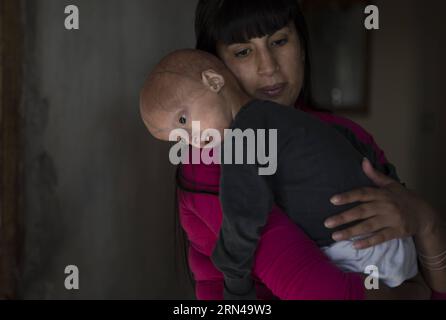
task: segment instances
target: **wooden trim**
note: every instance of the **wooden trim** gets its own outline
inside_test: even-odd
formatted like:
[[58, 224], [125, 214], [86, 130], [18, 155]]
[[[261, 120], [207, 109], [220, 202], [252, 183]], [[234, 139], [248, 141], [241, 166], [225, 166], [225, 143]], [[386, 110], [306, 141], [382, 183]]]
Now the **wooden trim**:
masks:
[[21, 195], [20, 120], [21, 79], [22, 75], [22, 56], [23, 36], [21, 18], [21, 1], [15, 0], [0, 0], [0, 299], [12, 299], [17, 297], [17, 282], [19, 274], [21, 239], [20, 233], [21, 209]]

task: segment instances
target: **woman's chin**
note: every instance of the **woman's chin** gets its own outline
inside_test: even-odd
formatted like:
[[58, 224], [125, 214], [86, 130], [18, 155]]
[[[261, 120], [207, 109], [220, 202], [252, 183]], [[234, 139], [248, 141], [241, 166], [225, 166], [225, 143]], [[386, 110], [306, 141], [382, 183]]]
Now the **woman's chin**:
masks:
[[291, 100], [288, 96], [282, 95], [274, 97], [262, 95], [256, 95], [256, 97], [254, 98], [261, 100], [265, 100], [274, 102], [278, 104], [289, 106], [293, 106], [295, 103], [296, 102]]
[[290, 99], [289, 99], [285, 97], [277, 97], [273, 98], [267, 99], [278, 104], [289, 106], [294, 105], [294, 102], [290, 102]]

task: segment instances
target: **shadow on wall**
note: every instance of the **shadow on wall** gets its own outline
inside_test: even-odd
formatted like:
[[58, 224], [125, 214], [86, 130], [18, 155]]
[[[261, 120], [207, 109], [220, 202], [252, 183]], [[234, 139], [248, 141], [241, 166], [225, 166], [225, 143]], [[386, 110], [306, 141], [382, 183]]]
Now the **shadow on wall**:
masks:
[[[185, 275], [175, 270], [174, 225], [174, 168], [168, 161], [168, 145], [154, 140], [145, 129], [139, 115], [139, 91], [149, 69], [167, 52], [180, 47], [190, 47], [194, 45], [193, 26], [194, 2], [176, 0], [156, 1], [134, 0], [130, 2], [111, 0], [105, 6], [102, 0], [77, 0], [81, 18], [80, 31], [68, 31], [64, 29], [64, 13], [65, 1], [42, 0], [37, 2], [23, 0], [23, 10], [26, 34], [25, 51], [23, 105], [24, 154], [25, 241], [23, 271], [20, 283], [20, 296], [24, 298], [47, 299], [162, 299], [193, 298], [192, 288]], [[79, 269], [79, 291], [67, 291], [64, 286], [66, 265], [76, 265]]]
[[380, 9], [380, 31], [372, 31], [371, 88], [370, 111], [367, 116], [348, 116], [371, 132], [378, 144], [382, 147], [390, 161], [396, 165], [399, 175], [409, 188], [414, 189], [442, 212], [446, 212], [446, 200], [442, 193], [444, 189], [442, 185], [446, 178], [446, 170], [444, 165], [446, 158], [444, 148], [438, 147], [444, 144], [446, 134], [442, 129], [446, 124], [446, 112], [444, 106], [444, 94], [442, 77], [446, 68], [444, 39], [446, 35], [442, 14], [446, 8], [446, 2], [438, 0], [430, 1], [429, 4], [413, 0], [404, 0], [386, 1], [380, 0], [375, 2]]
[[446, 36], [446, 31], [443, 14], [446, 10], [446, 1], [431, 1], [428, 5], [417, 2], [417, 13], [420, 21], [419, 30], [420, 42], [418, 48], [419, 53], [418, 60], [418, 72], [419, 76], [417, 83], [418, 92], [417, 107], [418, 129], [416, 153], [417, 157], [417, 173], [418, 189], [423, 196], [435, 206], [446, 216], [446, 199], [444, 195], [446, 176], [446, 151], [444, 147], [446, 139], [446, 106], [444, 94], [444, 75], [446, 71], [446, 44], [444, 40]]

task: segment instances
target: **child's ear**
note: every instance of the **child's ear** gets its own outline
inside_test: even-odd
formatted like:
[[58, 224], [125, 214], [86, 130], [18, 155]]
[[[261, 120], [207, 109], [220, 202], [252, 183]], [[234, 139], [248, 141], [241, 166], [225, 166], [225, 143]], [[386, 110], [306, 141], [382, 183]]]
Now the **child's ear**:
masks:
[[202, 80], [203, 84], [209, 88], [211, 90], [216, 93], [219, 93], [223, 87], [224, 87], [225, 83], [224, 77], [215, 71], [211, 69], [202, 72]]

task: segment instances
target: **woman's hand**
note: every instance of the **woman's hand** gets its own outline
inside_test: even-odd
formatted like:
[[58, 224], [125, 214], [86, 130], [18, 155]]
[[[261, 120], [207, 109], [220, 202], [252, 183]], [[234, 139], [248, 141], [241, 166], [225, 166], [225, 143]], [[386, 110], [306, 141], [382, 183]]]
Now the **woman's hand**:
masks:
[[325, 222], [326, 228], [333, 228], [341, 225], [359, 220], [364, 220], [356, 225], [333, 234], [333, 239], [337, 241], [346, 240], [359, 235], [374, 234], [366, 239], [355, 241], [354, 246], [358, 249], [364, 249], [392, 239], [427, 234], [434, 228], [436, 215], [435, 211], [424, 201], [411, 191], [405, 188], [401, 184], [376, 170], [366, 158], [362, 165], [365, 173], [379, 188], [373, 188], [365, 187], [334, 196], [329, 200], [335, 205], [342, 205], [361, 201], [361, 204], [349, 210], [329, 218]]

